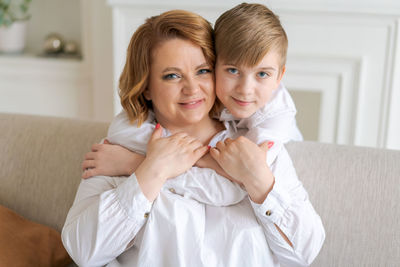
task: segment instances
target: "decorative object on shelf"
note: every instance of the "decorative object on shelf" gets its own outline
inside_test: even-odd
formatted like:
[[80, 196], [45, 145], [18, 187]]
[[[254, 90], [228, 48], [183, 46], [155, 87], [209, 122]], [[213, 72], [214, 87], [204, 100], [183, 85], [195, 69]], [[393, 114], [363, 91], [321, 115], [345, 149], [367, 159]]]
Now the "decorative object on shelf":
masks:
[[76, 42], [72, 41], [65, 41], [64, 37], [60, 34], [56, 33], [52, 33], [47, 35], [44, 41], [43, 46], [43, 54], [40, 56], [48, 57], [52, 57], [73, 58], [80, 59], [81, 57], [79, 53], [78, 45]]
[[46, 54], [55, 54], [60, 53], [63, 51], [64, 43], [63, 37], [59, 34], [55, 33], [50, 33], [52, 34], [47, 35], [45, 39], [43, 47]]
[[64, 49], [64, 53], [71, 55], [75, 55], [78, 54], [78, 46], [76, 42], [72, 41], [67, 41], [65, 44]]
[[26, 34], [27, 22], [31, 16], [28, 11], [31, 0], [0, 0], [0, 52], [5, 53], [20, 53], [24, 50], [25, 46], [25, 38]]

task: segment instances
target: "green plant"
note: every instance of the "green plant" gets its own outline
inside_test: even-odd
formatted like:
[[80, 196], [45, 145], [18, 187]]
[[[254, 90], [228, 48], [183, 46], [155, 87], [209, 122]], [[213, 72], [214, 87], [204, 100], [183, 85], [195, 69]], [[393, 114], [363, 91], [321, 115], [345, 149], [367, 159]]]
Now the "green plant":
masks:
[[9, 26], [16, 21], [25, 20], [29, 19], [30, 18], [30, 14], [28, 13], [29, 5], [31, 1], [32, 0], [0, 0], [0, 27], [4, 26], [8, 27]]

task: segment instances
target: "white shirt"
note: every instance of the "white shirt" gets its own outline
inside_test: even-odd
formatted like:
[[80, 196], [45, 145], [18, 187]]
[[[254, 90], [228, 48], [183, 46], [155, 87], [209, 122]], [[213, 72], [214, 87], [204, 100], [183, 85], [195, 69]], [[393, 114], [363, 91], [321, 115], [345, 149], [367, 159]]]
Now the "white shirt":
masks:
[[[290, 266], [309, 264], [317, 254], [324, 240], [324, 230], [319, 217], [313, 209], [303, 188], [298, 180], [288, 155], [282, 145], [275, 145], [268, 153], [268, 162], [276, 178], [275, 187], [261, 206], [251, 202], [242, 189], [209, 169], [202, 169], [194, 167], [186, 173], [166, 182], [154, 203], [149, 203], [141, 192], [134, 175], [128, 178], [97, 177], [82, 181], [73, 206], [69, 213], [63, 231], [63, 242], [73, 259], [79, 264], [85, 266], [101, 266], [109, 262], [109, 266], [279, 266], [286, 263]], [[145, 145], [154, 128], [154, 117], [152, 113], [141, 128], [129, 127], [127, 115], [122, 113], [116, 117], [110, 128], [108, 138], [112, 143], [118, 143], [140, 153], [145, 153]], [[210, 144], [214, 146], [217, 141], [230, 137], [234, 138], [244, 133], [237, 129], [237, 120], [224, 124], [227, 129], [214, 137]], [[274, 223], [282, 229], [294, 245], [294, 250], [284, 241], [275, 227]], [[265, 215], [266, 210], [272, 211], [270, 216]]]

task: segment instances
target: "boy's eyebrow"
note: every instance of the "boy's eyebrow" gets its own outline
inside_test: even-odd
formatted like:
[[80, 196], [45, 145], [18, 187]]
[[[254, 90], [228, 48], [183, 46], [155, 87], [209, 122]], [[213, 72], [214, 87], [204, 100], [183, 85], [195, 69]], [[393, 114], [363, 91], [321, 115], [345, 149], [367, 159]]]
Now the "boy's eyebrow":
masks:
[[276, 71], [276, 68], [272, 67], [268, 67], [270, 66], [266, 67], [260, 67], [261, 70], [271, 70]]
[[[260, 70], [271, 70], [276, 71], [276, 68], [275, 68], [271, 66], [264, 66], [257, 68]], [[232, 66], [236, 67], [236, 65], [234, 64], [228, 63], [224, 63], [221, 65], [226, 66]]]

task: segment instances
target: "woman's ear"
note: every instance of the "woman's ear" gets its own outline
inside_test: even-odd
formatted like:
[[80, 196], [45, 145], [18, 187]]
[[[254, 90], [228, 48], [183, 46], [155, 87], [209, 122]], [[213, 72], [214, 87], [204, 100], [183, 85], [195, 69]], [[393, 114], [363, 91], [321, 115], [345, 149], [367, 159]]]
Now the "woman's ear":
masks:
[[146, 100], [150, 101], [151, 99], [151, 97], [150, 92], [148, 88], [147, 88], [143, 91], [143, 95]]

